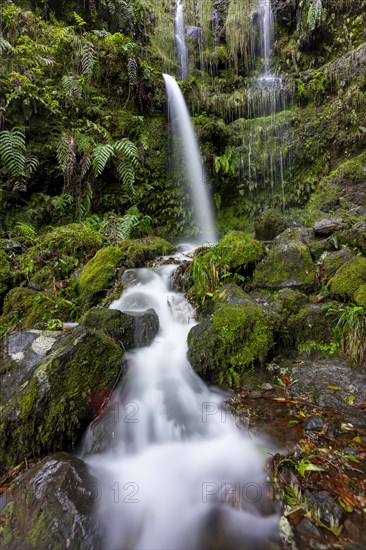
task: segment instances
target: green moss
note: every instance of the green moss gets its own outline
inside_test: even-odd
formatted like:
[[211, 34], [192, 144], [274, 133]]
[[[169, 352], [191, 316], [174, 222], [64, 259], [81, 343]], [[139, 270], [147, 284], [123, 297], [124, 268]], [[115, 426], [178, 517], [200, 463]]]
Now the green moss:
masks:
[[238, 231], [231, 231], [216, 245], [207, 251], [195, 258], [192, 267], [194, 287], [194, 291], [197, 297], [200, 301], [204, 301], [205, 297], [208, 293], [213, 293], [223, 281], [227, 282], [229, 277], [234, 278], [239, 275], [242, 276], [250, 273], [256, 263], [263, 257], [264, 251], [264, 247], [261, 243]]
[[47, 453], [74, 446], [88, 423], [101, 404], [106, 394], [110, 391], [120, 371], [123, 350], [108, 337], [95, 331], [79, 327], [71, 334], [63, 338], [56, 346], [28, 376], [27, 380], [18, 388], [0, 411], [0, 451], [5, 467], [10, 467], [25, 457]]
[[113, 246], [99, 250], [94, 256], [84, 267], [78, 280], [78, 286], [81, 302], [85, 304], [91, 305], [97, 301], [98, 295], [100, 299], [102, 293], [112, 286], [119, 266], [121, 265], [127, 254], [119, 247]]
[[330, 280], [328, 284], [328, 287], [332, 295], [337, 296], [343, 299], [353, 299], [358, 288], [366, 283], [366, 258], [362, 257], [356, 257], [343, 265]]
[[362, 284], [356, 291], [354, 294], [354, 300], [356, 304], [365, 308], [366, 308], [366, 284]]
[[1, 300], [8, 290], [12, 279], [11, 268], [10, 262], [8, 260], [7, 254], [2, 250], [0, 248], [0, 306], [1, 304]]
[[283, 213], [278, 210], [272, 209], [268, 209], [255, 219], [254, 225], [255, 231], [255, 237], [260, 240], [272, 240], [286, 229], [288, 225], [284, 216]]
[[175, 248], [174, 246], [164, 239], [159, 237], [147, 237], [138, 241], [143, 248], [144, 252], [144, 260], [146, 261], [153, 260], [160, 256], [164, 256], [174, 252]]
[[278, 289], [289, 287], [311, 289], [315, 284], [315, 270], [309, 249], [304, 243], [298, 240], [291, 240], [287, 242], [279, 242], [256, 267], [253, 277], [253, 283], [255, 287], [263, 288]]
[[216, 309], [210, 321], [205, 321], [192, 329], [188, 337], [189, 353], [189, 358], [193, 367], [198, 372], [208, 381], [214, 383], [226, 383], [230, 385], [238, 384], [247, 369], [264, 362], [273, 344], [273, 338], [274, 318], [262, 310], [258, 305], [246, 299], [245, 304], [223, 306]]
[[302, 306], [308, 301], [308, 297], [303, 293], [297, 290], [295, 290], [288, 288], [286, 288], [279, 291], [277, 299], [279, 303], [279, 312], [282, 318], [287, 318], [291, 315], [297, 313]]

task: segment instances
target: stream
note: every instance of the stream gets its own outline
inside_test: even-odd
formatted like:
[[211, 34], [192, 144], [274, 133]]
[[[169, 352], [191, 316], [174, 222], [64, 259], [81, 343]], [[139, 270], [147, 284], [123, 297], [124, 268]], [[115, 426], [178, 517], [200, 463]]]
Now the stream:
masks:
[[[158, 550], [167, 549], [244, 548], [265, 548], [276, 536], [278, 516], [267, 497], [268, 485], [264, 469], [270, 447], [268, 442], [238, 429], [233, 418], [225, 409], [224, 402], [227, 395], [217, 389], [208, 387], [192, 370], [187, 359], [187, 334], [195, 322], [193, 309], [183, 295], [170, 290], [170, 278], [177, 265], [165, 265], [152, 269], [143, 268], [126, 271], [127, 289], [110, 307], [126, 312], [143, 312], [153, 307], [158, 314], [161, 327], [151, 346], [128, 352], [128, 370], [125, 380], [116, 389], [108, 405], [108, 410], [90, 426], [85, 439], [82, 456], [88, 463], [100, 489], [98, 497], [97, 514], [102, 530], [104, 549], [124, 548]], [[188, 251], [186, 246], [178, 256], [181, 260]], [[98, 442], [102, 434], [104, 443], [102, 450]]]

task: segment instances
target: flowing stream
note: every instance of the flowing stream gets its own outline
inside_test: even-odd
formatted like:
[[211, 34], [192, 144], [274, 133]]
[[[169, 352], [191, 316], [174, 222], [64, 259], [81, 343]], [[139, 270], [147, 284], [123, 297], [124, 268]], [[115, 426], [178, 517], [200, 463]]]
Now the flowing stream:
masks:
[[188, 71], [188, 57], [185, 36], [184, 17], [184, 13], [183, 0], [177, 0], [176, 14], [175, 19], [175, 38], [178, 57], [179, 66], [180, 70], [180, 77], [183, 81], [187, 79]]
[[[267, 456], [262, 442], [236, 427], [234, 420], [223, 405], [225, 395], [217, 390], [211, 389], [192, 371], [187, 359], [187, 334], [195, 323], [193, 310], [183, 295], [170, 290], [170, 278], [177, 265], [165, 265], [157, 268], [130, 270], [126, 279], [132, 282], [119, 298], [110, 307], [124, 311], [142, 312], [153, 307], [159, 316], [160, 329], [151, 346], [128, 352], [128, 370], [125, 380], [115, 390], [105, 414], [90, 426], [84, 444], [84, 456], [98, 482], [97, 516], [101, 526], [105, 549], [178, 550], [217, 548], [267, 548], [267, 539], [275, 533], [278, 519], [266, 497], [267, 485], [263, 467]], [[100, 453], [92, 454], [92, 450], [101, 434], [108, 442]]]

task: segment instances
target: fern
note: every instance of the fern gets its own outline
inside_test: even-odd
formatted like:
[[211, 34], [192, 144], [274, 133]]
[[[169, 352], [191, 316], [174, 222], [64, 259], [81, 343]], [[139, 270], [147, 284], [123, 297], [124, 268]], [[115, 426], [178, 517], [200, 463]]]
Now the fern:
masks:
[[2, 55], [6, 53], [11, 53], [15, 51], [15, 48], [6, 40], [2, 37], [0, 35], [0, 55]]
[[81, 16], [79, 16], [75, 11], [73, 14], [74, 19], [78, 28], [81, 28], [87, 24], [83, 19]]
[[109, 143], [105, 144], [106, 145], [101, 144], [97, 144], [93, 149], [92, 153], [93, 165], [94, 172], [96, 176], [99, 176], [103, 171], [106, 165], [112, 156], [114, 156], [115, 150], [113, 146]]
[[17, 177], [24, 175], [25, 157], [26, 152], [25, 141], [25, 137], [23, 133], [16, 129], [13, 129], [9, 131], [0, 131], [0, 156], [10, 176]]
[[130, 163], [125, 161], [121, 161], [117, 167], [117, 171], [124, 187], [126, 191], [134, 195], [135, 191], [134, 187], [135, 175], [133, 168]]
[[33, 242], [36, 240], [37, 234], [33, 226], [29, 224], [27, 224], [23, 222], [18, 221], [15, 225], [15, 227], [17, 235], [24, 237], [29, 240]]
[[115, 142], [114, 147], [117, 152], [122, 152], [125, 157], [129, 159], [135, 168], [138, 164], [138, 150], [134, 143], [133, 143], [126, 138], [123, 138], [122, 140]]
[[137, 84], [137, 63], [135, 58], [133, 57], [132, 57], [128, 59], [127, 68], [128, 75], [129, 81], [129, 85], [131, 89], [134, 88]]
[[74, 76], [64, 76], [61, 80], [62, 89], [66, 99], [70, 102], [73, 102], [82, 98], [83, 92], [82, 84], [78, 78]]
[[90, 43], [86, 43], [82, 48], [80, 53], [81, 63], [81, 71], [89, 83], [90, 83], [93, 75], [93, 71], [96, 60], [94, 46]]

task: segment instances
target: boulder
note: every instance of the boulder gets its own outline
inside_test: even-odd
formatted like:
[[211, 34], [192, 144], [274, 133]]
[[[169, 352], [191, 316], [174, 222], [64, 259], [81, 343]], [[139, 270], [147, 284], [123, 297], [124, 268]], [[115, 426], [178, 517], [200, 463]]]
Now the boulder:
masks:
[[311, 290], [315, 285], [315, 267], [308, 247], [301, 240], [292, 240], [280, 239], [276, 244], [262, 261], [258, 263], [254, 271], [253, 278], [253, 287], [274, 289], [289, 288], [296, 288], [304, 290]]
[[274, 316], [260, 307], [245, 293], [239, 289], [235, 290], [235, 295], [226, 289], [219, 289], [214, 297], [215, 306], [213, 315], [192, 328], [188, 336], [188, 358], [193, 368], [209, 383], [226, 383], [230, 385], [238, 384], [245, 370], [265, 361], [269, 352], [273, 345], [273, 338]]
[[144, 312], [131, 312], [127, 313], [114, 309], [108, 309], [100, 307], [95, 307], [88, 311], [81, 321], [82, 325], [90, 329], [98, 330], [102, 332], [113, 340], [125, 350], [137, 347], [142, 347], [150, 345], [158, 332], [159, 328], [159, 319], [155, 310], [151, 308]]
[[348, 229], [340, 230], [335, 233], [334, 237], [339, 248], [340, 246], [346, 246], [352, 249], [356, 249], [366, 255], [366, 224], [364, 224]]
[[93, 549], [98, 550], [102, 547], [98, 531], [98, 526], [93, 513], [94, 506], [100, 496], [100, 489], [96, 479], [89, 474], [87, 465], [80, 459], [64, 453], [59, 453], [50, 457], [46, 457], [13, 484], [10, 491], [5, 495], [5, 504], [0, 511], [0, 547], [4, 550], [34, 550], [34, 548], [45, 549], [51, 548], [56, 549], [73, 548], [83, 550]]
[[350, 249], [346, 248], [341, 248], [343, 249], [337, 251], [331, 252], [325, 252], [320, 258], [320, 262], [324, 269], [326, 275], [328, 279], [335, 275], [339, 268], [349, 261], [354, 257], [354, 253]]
[[362, 285], [366, 284], [366, 258], [357, 256], [340, 267], [335, 274], [329, 281], [328, 285], [331, 295], [344, 299], [354, 300], [355, 294]]
[[1, 461], [0, 468], [6, 469], [26, 458], [73, 447], [79, 440], [85, 428], [99, 409], [105, 399], [110, 393], [121, 370], [123, 351], [112, 339], [96, 331], [83, 327], [77, 328], [71, 333], [55, 343], [47, 354], [38, 362], [25, 368], [21, 376], [21, 385], [18, 385], [21, 358], [13, 356], [0, 367], [2, 386], [4, 379], [11, 395], [7, 398], [4, 393], [0, 408], [0, 451]]
[[219, 286], [223, 279], [227, 282], [228, 276], [233, 278], [236, 273], [242, 275], [247, 275], [251, 273], [255, 265], [264, 255], [264, 245], [258, 241], [251, 238], [244, 233], [237, 231], [230, 231], [219, 243], [208, 250], [196, 256], [192, 264], [192, 268], [195, 296], [202, 302], [208, 294], [213, 293]]
[[315, 223], [313, 228], [315, 235], [326, 236], [332, 235], [332, 234], [344, 224], [344, 222], [342, 218], [331, 217], [331, 218], [324, 219]]
[[268, 209], [255, 219], [254, 225], [255, 233], [255, 238], [260, 240], [269, 241], [274, 239], [278, 235], [282, 233], [288, 226], [288, 224], [282, 212], [278, 210], [272, 209]]

